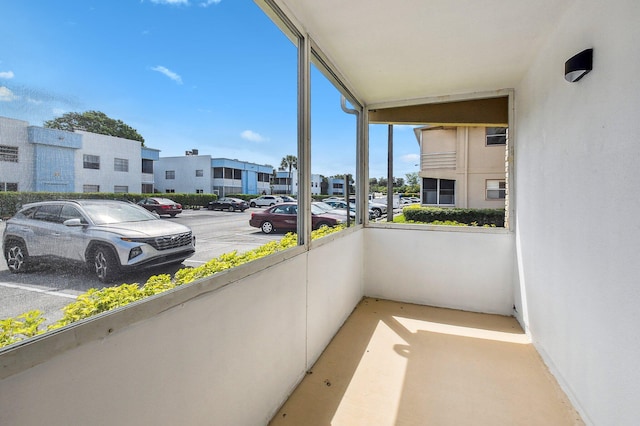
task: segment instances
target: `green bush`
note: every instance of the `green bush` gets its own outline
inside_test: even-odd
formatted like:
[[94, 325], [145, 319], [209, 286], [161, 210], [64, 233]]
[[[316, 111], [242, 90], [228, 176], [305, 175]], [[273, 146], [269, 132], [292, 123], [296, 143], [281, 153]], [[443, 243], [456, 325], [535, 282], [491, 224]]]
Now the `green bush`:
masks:
[[166, 194], [162, 193], [152, 194], [118, 193], [71, 193], [49, 192], [0, 192], [0, 217], [4, 218], [13, 216], [20, 207], [25, 204], [40, 201], [66, 199], [104, 199], [127, 200], [135, 203], [146, 197], [164, 197], [169, 198], [178, 203], [182, 204], [184, 209], [197, 208], [207, 206], [209, 201], [217, 200], [218, 196], [214, 194], [188, 194], [176, 193]]
[[471, 226], [489, 226], [504, 227], [504, 223], [505, 213], [504, 209], [472, 209], [450, 208], [426, 207], [411, 206], [403, 208], [403, 213], [407, 221], [426, 223], [442, 222], [454, 222]]
[[[177, 271], [173, 279], [168, 274], [164, 274], [150, 277], [144, 285], [134, 284], [122, 284], [118, 286], [99, 289], [90, 289], [86, 292], [78, 296], [76, 300], [63, 308], [63, 317], [44, 330], [39, 327], [45, 320], [39, 310], [30, 311], [17, 317], [0, 320], [0, 348], [43, 333], [49, 330], [57, 329], [97, 314], [124, 306], [136, 301], [215, 274], [286, 249], [297, 246], [297, 234], [289, 233], [278, 241], [272, 241], [257, 248], [240, 254], [235, 251], [224, 254], [200, 266], [193, 268], [184, 268]], [[316, 239], [344, 229], [343, 225], [335, 227], [324, 227], [311, 233], [312, 239]]]

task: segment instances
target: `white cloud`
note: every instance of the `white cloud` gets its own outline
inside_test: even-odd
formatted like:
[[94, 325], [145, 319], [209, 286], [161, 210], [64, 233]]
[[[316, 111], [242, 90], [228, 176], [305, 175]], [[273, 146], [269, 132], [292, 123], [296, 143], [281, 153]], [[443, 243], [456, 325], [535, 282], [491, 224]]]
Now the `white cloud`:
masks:
[[43, 103], [43, 101], [41, 100], [36, 99], [29, 97], [27, 97], [26, 100], [27, 102], [32, 104], [39, 105]]
[[259, 134], [250, 130], [246, 130], [241, 133], [241, 137], [246, 140], [254, 142], [264, 142], [269, 140], [270, 139], [266, 138]]
[[190, 1], [186, 0], [151, 0], [152, 3], [160, 4], [177, 5], [188, 5]]
[[14, 78], [14, 73], [11, 71], [3, 71], [5, 72], [0, 72], [0, 79], [10, 79]]
[[19, 97], [14, 94], [10, 89], [4, 86], [0, 86], [0, 101], [9, 102], [19, 99]]
[[170, 70], [163, 66], [158, 66], [151, 68], [154, 71], [160, 72], [180, 85], [183, 84], [182, 79], [178, 74]]
[[419, 154], [407, 154], [400, 157], [401, 161], [407, 163], [414, 163], [414, 164], [418, 162], [420, 158]]
[[200, 3], [201, 8], [202, 7], [207, 7], [211, 5], [219, 4], [222, 1], [220, 0], [206, 0]]

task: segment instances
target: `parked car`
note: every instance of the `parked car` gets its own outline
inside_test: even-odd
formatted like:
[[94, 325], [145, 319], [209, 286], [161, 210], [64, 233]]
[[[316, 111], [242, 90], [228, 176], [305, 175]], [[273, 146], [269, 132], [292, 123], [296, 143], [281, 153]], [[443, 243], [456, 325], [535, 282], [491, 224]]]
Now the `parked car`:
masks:
[[[333, 207], [334, 209], [347, 210], [347, 205], [346, 201], [341, 200], [325, 199], [324, 203], [329, 205]], [[349, 210], [355, 217], [355, 209], [356, 211], [355, 203], [349, 203]], [[375, 212], [371, 209], [369, 209], [369, 219], [373, 219], [377, 217]]]
[[24, 272], [39, 259], [44, 260], [52, 259], [83, 263], [103, 282], [110, 282], [122, 273], [167, 264], [180, 263], [195, 253], [195, 238], [189, 228], [181, 224], [160, 220], [157, 216], [135, 204], [121, 201], [84, 199], [80, 200], [48, 201], [26, 204], [7, 222], [3, 235], [3, 252], [9, 271], [13, 273]]
[[223, 197], [214, 201], [210, 201], [208, 204], [208, 210], [226, 210], [230, 212], [237, 211], [242, 212], [249, 208], [249, 203], [243, 200], [235, 198], [227, 197]]
[[[311, 204], [315, 205], [323, 210], [328, 213], [341, 215], [346, 217], [346, 210], [341, 209], [337, 209], [328, 204], [324, 202], [314, 202]], [[350, 218], [355, 219], [355, 212], [349, 210], [349, 214]]]
[[[264, 234], [268, 234], [276, 230], [281, 231], [295, 231], [297, 228], [297, 209], [298, 207], [296, 203], [281, 203], [261, 211], [252, 213], [249, 223], [252, 227], [260, 228]], [[328, 213], [313, 204], [311, 205], [312, 221], [312, 227], [314, 230], [324, 226], [333, 226], [346, 222], [345, 215], [339, 215]]]
[[[387, 209], [386, 204], [379, 203], [374, 201], [370, 201], [369, 200], [368, 205], [370, 211], [374, 213], [372, 218], [376, 219], [387, 213]], [[350, 203], [355, 203], [355, 197], [350, 198]]]
[[283, 202], [282, 198], [278, 196], [268, 195], [262, 195], [262, 196], [249, 200], [250, 207], [262, 207], [273, 206], [279, 203]]
[[281, 197], [284, 203], [285, 202], [296, 202], [298, 201], [294, 198], [289, 196], [283, 195]]
[[167, 198], [153, 197], [148, 197], [150, 198], [145, 198], [139, 201], [137, 204], [152, 212], [154, 212], [161, 216], [166, 215], [173, 217], [182, 212], [182, 205], [173, 201]]

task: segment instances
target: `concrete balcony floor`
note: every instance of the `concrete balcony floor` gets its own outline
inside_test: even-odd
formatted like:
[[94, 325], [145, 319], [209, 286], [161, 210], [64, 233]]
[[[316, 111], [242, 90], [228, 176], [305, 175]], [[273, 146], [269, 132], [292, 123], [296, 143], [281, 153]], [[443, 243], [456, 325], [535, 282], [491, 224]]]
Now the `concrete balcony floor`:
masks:
[[515, 319], [511, 317], [473, 313], [368, 298], [363, 299], [297, 388], [271, 421], [270, 425], [505, 425], [580, 425], [584, 424]]

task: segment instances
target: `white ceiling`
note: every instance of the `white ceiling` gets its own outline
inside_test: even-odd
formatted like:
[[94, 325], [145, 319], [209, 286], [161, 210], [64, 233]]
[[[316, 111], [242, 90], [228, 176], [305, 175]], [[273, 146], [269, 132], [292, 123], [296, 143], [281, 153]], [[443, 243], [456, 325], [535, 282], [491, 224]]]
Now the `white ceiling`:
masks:
[[304, 28], [338, 69], [358, 97], [368, 105], [436, 96], [461, 94], [515, 87], [539, 49], [547, 33], [552, 30], [573, 0], [277, 0]]

